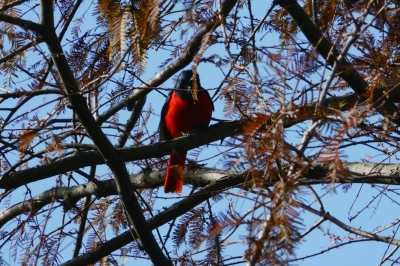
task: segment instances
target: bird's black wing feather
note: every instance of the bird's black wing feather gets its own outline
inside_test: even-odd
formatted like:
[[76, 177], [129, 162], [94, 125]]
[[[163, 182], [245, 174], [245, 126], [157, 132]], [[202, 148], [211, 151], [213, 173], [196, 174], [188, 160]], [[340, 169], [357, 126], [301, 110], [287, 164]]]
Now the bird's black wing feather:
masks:
[[172, 138], [172, 137], [168, 131], [164, 123], [165, 119], [166, 112], [168, 108], [172, 95], [173, 91], [170, 91], [168, 97], [165, 102], [161, 112], [161, 116], [160, 120], [159, 129], [160, 135], [159, 133], [160, 141], [168, 140], [171, 140]]

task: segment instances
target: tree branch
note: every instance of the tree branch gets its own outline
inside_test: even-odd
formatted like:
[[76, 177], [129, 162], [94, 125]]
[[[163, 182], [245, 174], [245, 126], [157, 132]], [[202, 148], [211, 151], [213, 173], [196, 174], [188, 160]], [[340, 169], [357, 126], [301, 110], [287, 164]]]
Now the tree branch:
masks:
[[[163, 83], [180, 70], [187, 66], [193, 59], [199, 50], [203, 37], [211, 31], [216, 29], [221, 23], [217, 14], [216, 16], [204, 25], [197, 33], [194, 37], [185, 53], [182, 54], [177, 60], [173, 62], [163, 70], [157, 74], [151, 79], [142, 84], [130, 95], [123, 101], [113, 106], [98, 117], [97, 122], [101, 124], [124, 107], [128, 106], [130, 110], [134, 107], [136, 101], [143, 97], [153, 90], [148, 90], [148, 87], [157, 87]], [[230, 12], [236, 4], [238, 0], [225, 0], [222, 4], [220, 16], [224, 18], [228, 16]]]
[[30, 91], [22, 92], [17, 92], [0, 94], [0, 99], [17, 98], [19, 98], [23, 96], [28, 95], [32, 97], [39, 95], [51, 94], [55, 94], [62, 95], [62, 92], [58, 89], [43, 89], [41, 90]]
[[[217, 181], [213, 184], [197, 192], [166, 209], [148, 220], [148, 226], [153, 230], [182, 215], [213, 196], [215, 192], [225, 189], [230, 186], [236, 186], [243, 182], [245, 176], [241, 175], [236, 175], [223, 178]], [[128, 230], [123, 233], [89, 252], [62, 264], [62, 266], [79, 266], [94, 263], [103, 257], [128, 244], [132, 241], [137, 238], [136, 234], [130, 230]]]
[[[329, 41], [325, 38], [320, 30], [311, 20], [305, 12], [300, 6], [296, 0], [277, 0], [276, 2], [290, 14], [300, 29], [308, 40], [332, 67], [336, 61], [339, 54], [335, 48], [330, 45]], [[340, 63], [339, 68], [340, 69], [338, 75], [349, 84], [349, 85], [356, 93], [359, 98], [363, 101], [369, 100], [368, 87], [368, 83], [362, 78], [351, 64], [350, 64], [343, 58]], [[391, 120], [398, 125], [400, 125], [400, 114], [397, 107], [392, 103], [395, 102], [392, 98], [381, 97], [376, 99], [374, 98], [376, 106], [382, 115], [388, 114], [391, 116]], [[400, 87], [395, 86], [392, 90], [400, 90]], [[399, 94], [397, 93], [393, 93], [387, 96]]]
[[393, 237], [389, 237], [381, 236], [377, 234], [368, 232], [360, 229], [357, 229], [346, 224], [330, 214], [329, 212], [318, 211], [311, 207], [307, 205], [300, 202], [296, 203], [302, 208], [314, 214], [324, 218], [329, 221], [346, 231], [353, 234], [373, 240], [386, 243], [392, 244], [398, 246], [400, 246], [400, 240], [394, 239]]
[[40, 34], [44, 31], [43, 30], [42, 26], [38, 24], [28, 20], [20, 19], [22, 18], [17, 18], [10, 16], [2, 14], [0, 14], [0, 21], [6, 22], [11, 24], [16, 25], [24, 29], [25, 30], [29, 30], [33, 31], [38, 34]]
[[[159, 227], [187, 212], [201, 203], [213, 196], [215, 192], [224, 190], [229, 187], [235, 187], [243, 183], [245, 180], [251, 183], [245, 188], [252, 188], [251, 181], [245, 173], [234, 175], [230, 174], [227, 176], [218, 178], [215, 182], [201, 190], [175, 204], [148, 220], [149, 227], [152, 229]], [[62, 264], [64, 266], [76, 266], [94, 263], [106, 255], [111, 253], [134, 240], [137, 236], [131, 234], [133, 233], [129, 230], [103, 244], [97, 248], [72, 260], [69, 261]], [[389, 173], [394, 174], [393, 169], [397, 169], [398, 165], [394, 164], [388, 165], [381, 165], [377, 169], [376, 164], [370, 163], [363, 163], [358, 166], [355, 164], [345, 164], [348, 169], [358, 169], [362, 170], [359, 178], [355, 177], [354, 179], [344, 179], [336, 182], [339, 183], [364, 183], [364, 181], [371, 182], [373, 177], [360, 177], [366, 172], [388, 174]], [[397, 176], [387, 176], [380, 180], [386, 179], [390, 184], [394, 184], [389, 180], [395, 180], [395, 184], [400, 184], [400, 176], [397, 171]], [[300, 182], [299, 185], [306, 185], [309, 183], [306, 176], [304, 182]], [[326, 183], [325, 179], [318, 180], [319, 184]], [[387, 242], [393, 243], [390, 238], [386, 238]], [[272, 186], [274, 182], [271, 182], [265, 185]], [[364, 231], [358, 230], [364, 235]], [[314, 175], [316, 173], [308, 173]], [[327, 219], [332, 217], [328, 216]]]
[[[97, 181], [98, 185], [92, 182], [76, 186], [68, 187], [59, 187], [44, 192], [36, 196], [31, 200], [21, 202], [10, 207], [0, 212], [0, 228], [12, 219], [28, 211], [35, 212], [56, 199], [63, 200], [64, 208], [69, 209], [74, 206], [80, 200], [85, 197], [94, 195], [98, 197], [104, 197], [112, 195], [117, 195], [116, 185], [114, 179]], [[400, 169], [398, 164], [352, 163], [343, 163], [350, 177], [336, 179], [334, 183], [339, 184], [351, 183], [400, 185]], [[227, 187], [220, 190], [225, 190], [247, 181], [245, 172], [241, 173], [233, 171], [219, 170], [208, 168], [203, 168], [191, 169], [187, 167], [184, 174], [185, 178], [185, 184], [191, 184], [197, 187], [202, 187], [211, 186], [220, 180], [226, 177], [231, 177], [237, 180], [237, 176], [241, 176], [242, 180], [240, 183], [226, 183]], [[134, 189], [144, 189], [157, 188], [163, 185], [165, 177], [165, 170], [137, 174], [130, 176], [130, 181]], [[297, 183], [301, 186], [305, 186], [321, 184], [326, 184], [328, 181], [324, 178], [327, 176], [329, 169], [323, 165], [318, 165], [303, 174], [303, 179]], [[263, 186], [268, 187], [273, 186], [279, 178], [276, 176], [270, 176], [264, 181]], [[247, 189], [253, 187], [251, 182], [241, 187]]]
[[15, 6], [17, 6], [25, 2], [27, 2], [30, 0], [19, 0], [8, 4], [2, 5], [0, 9], [0, 12], [2, 12], [6, 10]]
[[55, 66], [56, 66], [61, 82], [61, 88], [68, 97], [71, 104], [94, 143], [110, 169], [114, 175], [117, 188], [122, 203], [128, 215], [127, 215], [140, 237], [141, 242], [145, 250], [155, 265], [170, 265], [171, 263], [162, 252], [146, 222], [140, 205], [132, 190], [131, 184], [129, 180], [129, 175], [124, 162], [118, 155], [117, 151], [99, 127], [92, 115], [86, 103], [85, 99], [80, 93], [79, 87], [71, 69], [55, 31], [54, 27], [53, 4], [53, 0], [41, 0], [41, 24], [44, 28], [43, 37], [50, 51]]
[[[115, 156], [124, 162], [160, 157], [170, 154], [172, 151], [189, 150], [237, 134], [241, 128], [241, 123], [237, 121], [221, 123], [211, 126], [207, 129], [190, 136], [162, 142], [146, 146], [141, 147], [118, 149]], [[82, 152], [77, 155], [54, 162], [48, 165], [43, 165], [10, 174], [6, 176], [2, 176], [0, 180], [0, 188], [11, 189], [56, 175], [65, 173], [76, 169], [94, 165], [105, 164], [105, 159], [97, 152]]]

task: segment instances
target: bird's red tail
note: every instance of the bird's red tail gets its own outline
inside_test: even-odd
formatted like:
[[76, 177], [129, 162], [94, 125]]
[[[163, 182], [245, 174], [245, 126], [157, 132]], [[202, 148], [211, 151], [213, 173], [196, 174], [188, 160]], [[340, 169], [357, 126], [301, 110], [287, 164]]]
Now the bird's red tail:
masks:
[[183, 172], [184, 172], [185, 162], [187, 153], [188, 152], [185, 151], [181, 152], [176, 152], [170, 155], [167, 168], [166, 177], [164, 185], [164, 189], [165, 193], [173, 192], [174, 193], [180, 193], [182, 190], [182, 186], [184, 181], [184, 177]]

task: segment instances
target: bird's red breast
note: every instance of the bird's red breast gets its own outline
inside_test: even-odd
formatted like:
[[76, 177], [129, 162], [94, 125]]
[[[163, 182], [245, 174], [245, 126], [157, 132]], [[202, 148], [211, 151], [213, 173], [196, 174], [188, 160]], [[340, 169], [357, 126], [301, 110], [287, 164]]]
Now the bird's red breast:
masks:
[[173, 92], [169, 101], [166, 103], [167, 105], [164, 118], [163, 125], [170, 135], [170, 139], [176, 138], [182, 136], [182, 133], [193, 133], [202, 128], [206, 128], [210, 122], [213, 108], [213, 104], [207, 91], [203, 90], [199, 92], [198, 98], [198, 102], [193, 100], [189, 101], [185, 99], [179, 97], [176, 92]]

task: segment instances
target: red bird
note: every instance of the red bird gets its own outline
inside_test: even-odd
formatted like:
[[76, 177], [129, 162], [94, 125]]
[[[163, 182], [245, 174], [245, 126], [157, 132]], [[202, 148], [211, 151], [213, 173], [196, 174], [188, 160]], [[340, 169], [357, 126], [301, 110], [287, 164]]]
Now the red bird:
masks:
[[[171, 91], [162, 109], [160, 124], [160, 140], [169, 140], [180, 137], [185, 134], [193, 133], [203, 128], [207, 128], [210, 122], [212, 113], [214, 109], [213, 103], [208, 92], [201, 87], [198, 74], [196, 74], [197, 86], [197, 100], [193, 99], [192, 89], [193, 83], [193, 74], [192, 70], [185, 70], [180, 73], [175, 86], [175, 90]], [[164, 190], [166, 193], [170, 192], [179, 193], [181, 192], [184, 179], [183, 173], [186, 159], [187, 151], [182, 151], [171, 154], [169, 158], [164, 186]]]

